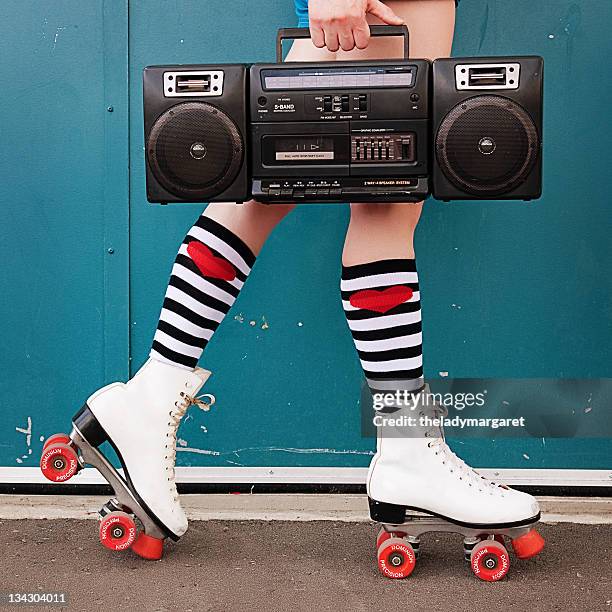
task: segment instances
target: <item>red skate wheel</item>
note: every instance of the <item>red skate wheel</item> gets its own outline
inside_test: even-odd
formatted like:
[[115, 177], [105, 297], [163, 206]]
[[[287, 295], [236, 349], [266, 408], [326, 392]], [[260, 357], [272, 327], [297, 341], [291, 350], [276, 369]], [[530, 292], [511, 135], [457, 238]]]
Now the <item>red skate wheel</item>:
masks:
[[75, 450], [66, 444], [60, 443], [55, 444], [51, 444], [43, 451], [40, 462], [40, 467], [43, 474], [46, 478], [53, 482], [64, 482], [68, 480], [77, 473], [79, 467], [78, 456]]
[[389, 532], [385, 530], [382, 526], [377, 536], [377, 541], [376, 543], [377, 549], [387, 540], [392, 537], [403, 538], [408, 535], [404, 532], [397, 531]]
[[145, 559], [152, 560], [156, 560], [161, 559], [163, 552], [163, 540], [149, 536], [141, 530], [138, 536], [132, 547], [132, 549], [136, 554]]
[[110, 513], [101, 520], [99, 530], [100, 541], [106, 547], [112, 550], [117, 551], [124, 550], [130, 547], [136, 539], [137, 531], [136, 525], [133, 519], [126, 512], [118, 511]]
[[507, 574], [510, 565], [508, 552], [504, 546], [495, 540], [485, 540], [480, 542], [473, 548], [470, 561], [472, 570], [475, 575], [482, 580], [492, 582], [500, 580]]
[[527, 559], [533, 557], [541, 552], [544, 548], [545, 542], [542, 536], [534, 529], [532, 529], [527, 533], [512, 540], [512, 545], [516, 556], [520, 559]]
[[389, 537], [378, 549], [378, 564], [380, 572], [387, 577], [394, 579], [402, 579], [408, 577], [412, 572], [416, 564], [416, 557], [413, 549], [411, 545], [403, 539], [394, 537]]
[[43, 451], [52, 444], [62, 443], [63, 444], [67, 444], [70, 442], [70, 438], [67, 434], [59, 433], [51, 436], [44, 441], [43, 447]]

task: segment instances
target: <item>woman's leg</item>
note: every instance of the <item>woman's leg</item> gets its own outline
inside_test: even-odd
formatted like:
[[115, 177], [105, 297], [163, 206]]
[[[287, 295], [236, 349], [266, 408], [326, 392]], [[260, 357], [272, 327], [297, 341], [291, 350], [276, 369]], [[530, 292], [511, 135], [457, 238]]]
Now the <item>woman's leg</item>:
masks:
[[[248, 276], [257, 256], [273, 229], [292, 210], [294, 205], [268, 205], [250, 201], [244, 204], [226, 203], [211, 203], [188, 233], [176, 257], [150, 354], [153, 359], [172, 365], [191, 370], [195, 367], [205, 347], [231, 307]], [[286, 61], [328, 61], [336, 55], [317, 48], [308, 40], [298, 40], [293, 44]]]
[[[532, 496], [499, 485], [482, 477], [455, 455], [445, 442], [442, 427], [435, 420], [444, 415], [444, 410], [435, 404], [428, 392], [416, 393], [424, 387], [422, 363], [420, 297], [413, 242], [413, 236], [421, 211], [421, 204], [398, 204], [384, 205], [353, 204], [343, 257], [342, 298], [348, 321], [369, 385], [374, 395], [387, 392], [386, 402], [376, 402], [385, 411], [377, 416], [377, 451], [370, 465], [367, 486], [372, 518], [383, 523], [402, 523], [407, 509], [415, 507], [461, 523], [498, 526], [518, 524], [531, 525], [539, 519], [538, 503]], [[434, 59], [450, 54], [453, 33], [455, 8], [453, 0], [411, 0], [387, 2], [408, 24], [411, 35], [411, 56]], [[366, 50], [350, 53], [351, 57], [398, 57], [401, 51], [399, 40], [374, 39]], [[524, 535], [525, 557], [537, 554], [544, 544], [541, 538], [533, 531]]]
[[[420, 299], [413, 241], [414, 232], [420, 217], [423, 202], [414, 204], [353, 204], [343, 254], [342, 298], [347, 318], [368, 382], [373, 390], [418, 389], [423, 386], [422, 367]], [[410, 30], [410, 49], [412, 57], [433, 59], [450, 55], [454, 25], [455, 9], [454, 0], [398, 0], [387, 3], [393, 11], [404, 19]], [[372, 39], [367, 49], [336, 53], [339, 59], [394, 58], [402, 56], [402, 41], [396, 37]]]
[[267, 237], [282, 218], [292, 209], [292, 205], [269, 206], [253, 201], [244, 204], [220, 203], [210, 204], [187, 234], [176, 257], [150, 353], [151, 358], [172, 365], [191, 370], [195, 368], [205, 347], [233, 304], [246, 280]]

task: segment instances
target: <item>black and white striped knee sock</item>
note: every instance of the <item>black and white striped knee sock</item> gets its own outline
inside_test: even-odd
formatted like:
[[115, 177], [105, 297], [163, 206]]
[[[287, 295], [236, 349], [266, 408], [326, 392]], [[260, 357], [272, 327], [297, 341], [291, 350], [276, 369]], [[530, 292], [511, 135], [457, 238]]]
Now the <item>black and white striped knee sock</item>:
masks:
[[237, 297], [255, 261], [255, 255], [242, 240], [218, 222], [202, 215], [188, 233], [180, 248], [174, 264], [150, 354], [154, 359], [190, 369], [194, 369], [206, 345]]
[[413, 391], [423, 387], [421, 312], [418, 279], [415, 260], [407, 259], [392, 259], [351, 266], [343, 266], [341, 284], [342, 303], [351, 333], [369, 385], [373, 392], [404, 390]]

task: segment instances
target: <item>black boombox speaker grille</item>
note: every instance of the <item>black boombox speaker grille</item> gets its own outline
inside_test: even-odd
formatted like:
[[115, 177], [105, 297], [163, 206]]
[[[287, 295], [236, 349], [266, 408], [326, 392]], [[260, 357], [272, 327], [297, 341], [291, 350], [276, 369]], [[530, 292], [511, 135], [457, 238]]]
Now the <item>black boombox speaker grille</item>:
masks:
[[442, 121], [436, 136], [435, 146], [438, 162], [442, 171], [455, 186], [469, 193], [477, 195], [485, 192], [492, 195], [508, 192], [522, 182], [532, 169], [537, 159], [539, 144], [537, 129], [528, 113], [517, 103], [507, 98], [493, 95], [482, 95], [467, 99], [455, 106]]
[[151, 169], [156, 178], [165, 189], [178, 196], [188, 198], [206, 198], [211, 195], [219, 193], [231, 185], [240, 168], [244, 154], [244, 145], [237, 126], [222, 110], [204, 102], [189, 102], [176, 105], [162, 113], [153, 126], [150, 133], [147, 151]]

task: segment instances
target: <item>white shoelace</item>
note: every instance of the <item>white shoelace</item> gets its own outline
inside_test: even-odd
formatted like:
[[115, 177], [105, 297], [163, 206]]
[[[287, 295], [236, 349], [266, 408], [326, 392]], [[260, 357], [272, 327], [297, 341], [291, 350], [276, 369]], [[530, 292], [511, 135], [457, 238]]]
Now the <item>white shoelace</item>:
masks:
[[[490, 494], [498, 493], [503, 495], [504, 487], [495, 482], [488, 479], [480, 474], [454, 453], [445, 441], [444, 431], [441, 427], [436, 429], [435, 435], [428, 443], [428, 447], [434, 449], [435, 455], [442, 455], [442, 461], [449, 469], [452, 473], [456, 473], [459, 480], [466, 480], [470, 487], [475, 487], [480, 491], [488, 490]], [[448, 408], [436, 405], [430, 410], [442, 419], [448, 415]], [[429, 430], [425, 435], [429, 438], [431, 430]]]
[[176, 456], [177, 434], [178, 428], [183, 417], [190, 405], [195, 405], [202, 410], [208, 412], [215, 402], [215, 397], [210, 394], [206, 394], [196, 397], [191, 396], [183, 392], [180, 392], [181, 400], [175, 401], [175, 408], [168, 413], [170, 419], [168, 423], [169, 429], [167, 435], [169, 442], [165, 445], [168, 453], [165, 457], [166, 463], [166, 469], [171, 493], [175, 502], [179, 499], [175, 481], [175, 468]]

